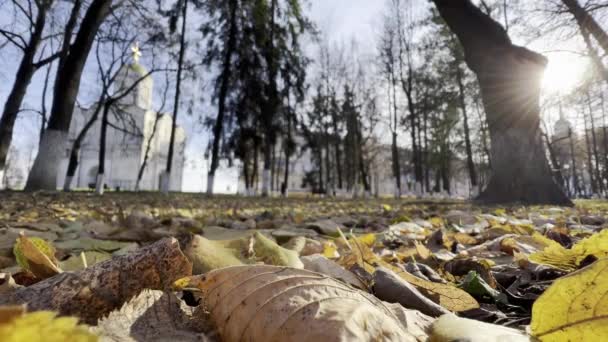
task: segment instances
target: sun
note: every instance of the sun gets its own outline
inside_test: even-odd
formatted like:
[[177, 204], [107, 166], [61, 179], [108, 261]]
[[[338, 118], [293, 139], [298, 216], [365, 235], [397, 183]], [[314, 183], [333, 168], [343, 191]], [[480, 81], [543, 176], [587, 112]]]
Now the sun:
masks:
[[587, 63], [585, 59], [579, 56], [569, 53], [553, 53], [547, 55], [549, 62], [544, 75], [542, 89], [547, 94], [565, 94], [571, 91], [583, 81], [585, 73], [587, 67]]

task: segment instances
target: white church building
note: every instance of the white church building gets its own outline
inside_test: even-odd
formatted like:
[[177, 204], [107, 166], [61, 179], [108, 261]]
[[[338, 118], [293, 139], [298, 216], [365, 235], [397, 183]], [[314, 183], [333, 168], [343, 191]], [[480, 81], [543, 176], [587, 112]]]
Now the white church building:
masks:
[[[104, 181], [107, 188], [124, 191], [135, 190], [139, 171], [150, 143], [147, 164], [139, 185], [139, 190], [160, 190], [161, 178], [166, 168], [172, 124], [172, 115], [163, 112], [153, 130], [158, 113], [153, 109], [154, 82], [151, 76], [147, 76], [126, 96], [120, 100], [116, 106], [120, 112], [119, 116], [111, 111], [108, 117]], [[88, 131], [80, 149], [79, 166], [72, 180], [72, 188], [95, 188], [99, 161], [99, 149], [103, 108], [93, 126]], [[69, 142], [65, 157], [62, 161], [58, 181], [58, 187], [63, 187], [71, 149], [75, 140], [95, 111], [97, 103], [88, 108], [76, 107], [73, 115], [69, 133]], [[186, 135], [184, 129], [178, 126], [175, 135], [174, 155], [169, 186], [170, 191], [181, 191], [185, 156]], [[123, 66], [116, 79], [119, 90], [115, 93], [120, 94], [122, 89], [128, 89], [149, 72], [135, 60], [133, 63]]]

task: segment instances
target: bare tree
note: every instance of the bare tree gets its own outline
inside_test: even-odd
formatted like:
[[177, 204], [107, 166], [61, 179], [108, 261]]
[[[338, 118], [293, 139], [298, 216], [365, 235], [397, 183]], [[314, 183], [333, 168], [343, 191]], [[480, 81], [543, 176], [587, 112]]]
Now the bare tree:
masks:
[[67, 137], [84, 67], [96, 34], [103, 21], [112, 10], [112, 0], [93, 0], [87, 9], [73, 43], [64, 42], [56, 75], [53, 98], [53, 103], [50, 114], [48, 126], [43, 136], [41, 146], [27, 181], [26, 190], [38, 190], [42, 189], [57, 190], [57, 177], [59, 170], [60, 160], [65, 152]]

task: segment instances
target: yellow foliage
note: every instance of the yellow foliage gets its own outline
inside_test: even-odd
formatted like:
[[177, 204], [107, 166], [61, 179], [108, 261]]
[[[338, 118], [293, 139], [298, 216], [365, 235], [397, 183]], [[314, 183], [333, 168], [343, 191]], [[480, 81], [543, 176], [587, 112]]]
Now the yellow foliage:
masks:
[[55, 257], [55, 248], [49, 243], [40, 238], [35, 237], [27, 238], [24, 234], [20, 234], [13, 248], [14, 255], [19, 266], [32, 273], [37, 277], [43, 279], [50, 277], [61, 272], [58, 266], [58, 262]]
[[532, 333], [542, 341], [608, 341], [608, 259], [602, 259], [587, 267], [555, 281], [536, 301], [533, 305], [531, 327]]
[[567, 249], [555, 242], [551, 244], [542, 251], [530, 255], [529, 260], [537, 263], [549, 265], [567, 271], [573, 271], [577, 269], [582, 261], [588, 256], [592, 255], [598, 258], [608, 257], [608, 230], [604, 230], [596, 234], [575, 244], [571, 249]]
[[328, 241], [323, 244], [323, 256], [330, 259], [337, 258], [340, 256], [338, 252], [338, 248], [337, 248], [336, 244], [330, 241]]
[[86, 327], [78, 324], [78, 319], [70, 317], [56, 317], [56, 313], [45, 311], [40, 311], [17, 316], [13, 319], [7, 322], [0, 324], [0, 341], [7, 342], [21, 342], [34, 341], [57, 342], [83, 342], [96, 341], [99, 339], [94, 334], [90, 333]]
[[434, 217], [430, 219], [429, 218], [429, 222], [436, 228], [440, 228], [444, 226], [444, 222], [443, 218], [439, 217]]
[[385, 261], [374, 254], [372, 250], [360, 242], [356, 239], [350, 239], [353, 248], [351, 253], [347, 254], [339, 260], [340, 264], [348, 269], [356, 264], [370, 274], [374, 274], [376, 267], [381, 266], [390, 269], [396, 273], [402, 278], [417, 288], [422, 293], [436, 302], [449, 310], [457, 312], [478, 308], [479, 306], [478, 302], [466, 292], [454, 286], [447, 284], [435, 283], [421, 279]]
[[369, 247], [373, 247], [376, 241], [376, 235], [372, 233], [364, 235], [360, 236], [359, 235], [356, 239], [360, 242]]

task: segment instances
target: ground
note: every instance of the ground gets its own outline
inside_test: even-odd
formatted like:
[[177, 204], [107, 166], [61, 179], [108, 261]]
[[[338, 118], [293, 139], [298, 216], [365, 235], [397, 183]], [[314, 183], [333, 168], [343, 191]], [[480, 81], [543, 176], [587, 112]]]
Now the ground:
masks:
[[[278, 198], [246, 198], [231, 196], [208, 197], [200, 194], [108, 193], [101, 197], [85, 192], [64, 193], [44, 192], [31, 193], [1, 192], [0, 199], [0, 273], [11, 274], [17, 283], [27, 286], [43, 282], [47, 276], [36, 275], [36, 270], [25, 271], [15, 258], [14, 246], [19, 237], [40, 238], [53, 246], [57, 269], [64, 271], [78, 271], [104, 260], [126, 255], [167, 237], [177, 237], [186, 256], [193, 262], [195, 274], [235, 264], [270, 264], [305, 268], [324, 273], [371, 293], [384, 301], [401, 302], [379, 290], [377, 277], [379, 268], [389, 268], [415, 287], [434, 307], [404, 305], [406, 309], [415, 309], [434, 317], [444, 312], [457, 312], [460, 316], [523, 330], [531, 321], [535, 301], [558, 279], [608, 256], [608, 235], [603, 231], [608, 217], [608, 203], [601, 201], [577, 201], [575, 207], [478, 206], [464, 201], [428, 201], [388, 198], [351, 200], [314, 197]], [[349, 276], [339, 276], [318, 265], [320, 258], [334, 262]], [[275, 242], [287, 249], [274, 249]]]

